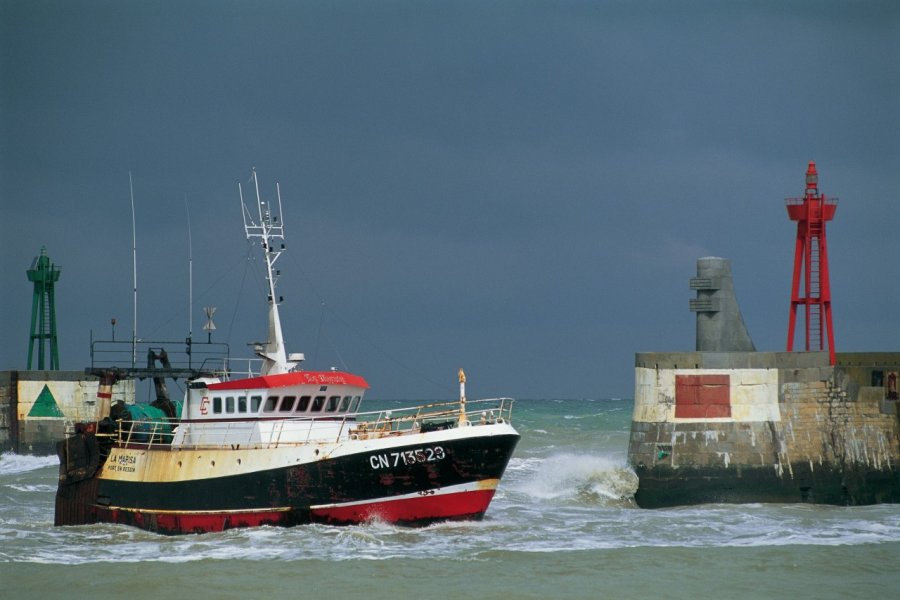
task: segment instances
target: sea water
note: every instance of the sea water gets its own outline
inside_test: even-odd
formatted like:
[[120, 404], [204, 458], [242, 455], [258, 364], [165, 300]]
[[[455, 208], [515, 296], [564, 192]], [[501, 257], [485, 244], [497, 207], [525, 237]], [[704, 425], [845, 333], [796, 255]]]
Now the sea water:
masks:
[[[440, 524], [414, 530], [377, 523], [349, 527], [311, 526], [233, 530], [221, 533], [167, 537], [124, 526], [103, 525], [54, 528], [53, 509], [58, 469], [56, 458], [0, 454], [0, 598], [217, 598], [504, 598], [730, 598], [785, 597], [854, 598], [895, 595], [900, 587], [900, 504], [859, 507], [754, 504], [693, 506], [662, 510], [641, 510], [632, 501], [638, 480], [625, 462], [632, 406], [631, 400], [520, 400], [515, 403], [512, 422], [523, 436], [484, 521]], [[369, 408], [389, 408], [402, 403], [369, 402]]]

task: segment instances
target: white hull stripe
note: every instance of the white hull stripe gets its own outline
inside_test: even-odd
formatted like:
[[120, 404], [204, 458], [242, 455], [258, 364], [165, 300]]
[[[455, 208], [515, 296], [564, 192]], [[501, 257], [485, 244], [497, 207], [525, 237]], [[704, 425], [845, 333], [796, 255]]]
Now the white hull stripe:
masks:
[[285, 512], [292, 510], [292, 507], [271, 507], [244, 509], [226, 510], [168, 510], [112, 506], [103, 506], [105, 510], [129, 512], [134, 513], [159, 514], [186, 515], [231, 515]]
[[500, 480], [494, 478], [429, 490], [400, 495], [349, 502], [316, 505], [310, 506], [310, 510], [320, 510], [347, 507], [407, 500], [420, 498], [424, 496], [439, 496], [477, 491], [496, 490]]

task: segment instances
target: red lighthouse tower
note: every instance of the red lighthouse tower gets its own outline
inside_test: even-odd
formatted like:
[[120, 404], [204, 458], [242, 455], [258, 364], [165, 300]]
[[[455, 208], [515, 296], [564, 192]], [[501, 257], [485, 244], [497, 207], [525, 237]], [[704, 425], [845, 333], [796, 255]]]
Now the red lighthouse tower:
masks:
[[[796, 240], [787, 347], [787, 351], [793, 351], [797, 306], [804, 305], [806, 326], [805, 351], [824, 351], [824, 333], [827, 332], [830, 365], [835, 365], [835, 356], [826, 236], [826, 223], [834, 217], [837, 205], [837, 198], [828, 198], [818, 192], [818, 177], [815, 163], [810, 161], [806, 174], [806, 188], [804, 197], [785, 199], [789, 218], [798, 223]], [[801, 271], [803, 275], [803, 296], [800, 295]]]

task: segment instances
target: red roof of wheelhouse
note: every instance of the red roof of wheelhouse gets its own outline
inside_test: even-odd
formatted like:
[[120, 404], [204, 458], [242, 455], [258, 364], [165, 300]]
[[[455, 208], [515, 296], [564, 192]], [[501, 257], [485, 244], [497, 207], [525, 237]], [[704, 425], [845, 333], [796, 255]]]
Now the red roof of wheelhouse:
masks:
[[303, 385], [346, 385], [368, 389], [369, 385], [361, 376], [339, 371], [298, 371], [274, 375], [268, 375], [249, 378], [238, 379], [211, 384], [207, 388], [211, 390], [226, 390], [274, 388]]

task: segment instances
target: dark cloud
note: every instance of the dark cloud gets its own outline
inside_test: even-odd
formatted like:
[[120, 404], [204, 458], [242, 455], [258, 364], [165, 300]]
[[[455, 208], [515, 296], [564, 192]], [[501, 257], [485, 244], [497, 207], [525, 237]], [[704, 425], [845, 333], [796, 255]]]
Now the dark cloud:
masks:
[[730, 257], [744, 316], [759, 349], [780, 350], [785, 343], [794, 231], [782, 198], [802, 194], [806, 161], [818, 161], [823, 192], [843, 197], [829, 232], [836, 331], [839, 350], [895, 350], [897, 281], [889, 272], [895, 253], [900, 121], [900, 11], [893, 2], [493, 2], [44, 2], [2, 0], [0, 12], [0, 184], [3, 211], [0, 367], [19, 368], [25, 365], [31, 292], [24, 271], [43, 244], [63, 270], [58, 292], [63, 368], [86, 367], [90, 331], [106, 336], [112, 316], [131, 329], [131, 218], [128, 173], [133, 173], [138, 233], [140, 335], [181, 340], [188, 328], [187, 210], [191, 213], [196, 331], [202, 305], [217, 305], [217, 335], [238, 354], [264, 331], [258, 262], [247, 258], [236, 188], [256, 166], [268, 197], [280, 181], [289, 233], [281, 284], [288, 342], [318, 367], [346, 364], [370, 379], [376, 397], [452, 396], [456, 367], [467, 367], [473, 393], [519, 396], [631, 396], [634, 351], [693, 349], [694, 326], [687, 284], [701, 255]]

